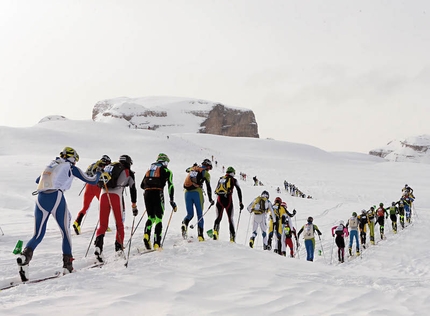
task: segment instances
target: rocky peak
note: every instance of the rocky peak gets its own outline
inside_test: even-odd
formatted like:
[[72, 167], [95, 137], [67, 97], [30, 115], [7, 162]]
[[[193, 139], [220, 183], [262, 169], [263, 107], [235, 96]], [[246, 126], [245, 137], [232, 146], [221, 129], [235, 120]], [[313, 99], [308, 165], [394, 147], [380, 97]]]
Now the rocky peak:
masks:
[[410, 137], [403, 140], [394, 140], [389, 142], [386, 146], [379, 148], [371, 150], [368, 154], [376, 156], [392, 161], [405, 162], [419, 162], [430, 163], [430, 135], [419, 135], [421, 136]]
[[125, 125], [130, 128], [158, 130], [168, 132], [193, 132], [238, 137], [250, 137], [259, 138], [258, 126], [253, 112], [248, 109], [226, 106], [222, 104], [203, 100], [184, 98], [162, 97], [130, 98], [123, 97], [114, 99], [104, 100], [99, 102], [93, 107], [92, 118], [95, 121], [103, 121], [112, 122]]

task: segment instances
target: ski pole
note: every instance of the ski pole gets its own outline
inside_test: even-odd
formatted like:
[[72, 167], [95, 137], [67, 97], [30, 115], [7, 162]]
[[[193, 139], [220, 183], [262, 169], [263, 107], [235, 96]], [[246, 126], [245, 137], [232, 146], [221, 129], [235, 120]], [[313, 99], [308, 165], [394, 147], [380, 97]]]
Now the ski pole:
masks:
[[239, 213], [237, 225], [236, 230], [236, 236], [237, 234], [239, 225], [241, 214], [241, 210]]
[[322, 253], [323, 253], [324, 259], [326, 262], [325, 253], [324, 252], [322, 243], [320, 235], [318, 235], [320, 241], [320, 245]]
[[248, 241], [249, 230], [251, 219], [251, 218], [253, 214], [251, 212], [249, 216], [248, 226], [247, 230], [246, 237], [244, 245], [246, 245], [247, 239]]
[[166, 237], [168, 229], [169, 228], [172, 217], [174, 211], [173, 207], [169, 218], [169, 219], [166, 229], [165, 233], [162, 240], [160, 247], [162, 248], [164, 243], [164, 241]]
[[[133, 236], [137, 230], [146, 212], [146, 208], [142, 215], [136, 226], [132, 232], [131, 236]], [[125, 247], [126, 248], [131, 241], [131, 237], [126, 244]]]
[[88, 253], [89, 250], [95, 234], [100, 220], [99, 219], [96, 225], [90, 241], [86, 252], [85, 257], [87, 257]]
[[194, 225], [190, 225], [190, 228], [193, 229], [203, 218], [208, 211], [209, 211], [213, 204], [211, 204], [202, 216]]
[[83, 187], [79, 193], [78, 196], [80, 196], [86, 185], [86, 183], [84, 183]]
[[135, 220], [135, 216], [133, 216], [132, 228], [131, 231], [130, 242], [128, 247], [128, 251], [127, 258], [125, 265], [126, 269], [128, 266], [128, 264], [130, 252], [131, 246], [131, 242], [133, 235], [134, 226]]
[[4, 233], [1, 227], [0, 226], [1, 233], [2, 231], [2, 236], [4, 236]]
[[330, 264], [332, 264], [333, 260], [333, 252], [335, 240], [334, 236], [333, 238], [333, 243], [332, 244], [331, 253]]

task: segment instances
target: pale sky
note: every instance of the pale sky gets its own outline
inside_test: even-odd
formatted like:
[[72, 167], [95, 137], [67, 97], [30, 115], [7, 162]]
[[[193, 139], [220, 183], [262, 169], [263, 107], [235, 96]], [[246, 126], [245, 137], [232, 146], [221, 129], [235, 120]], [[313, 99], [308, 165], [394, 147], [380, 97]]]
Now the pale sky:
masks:
[[322, 1], [258, 0], [120, 1], [25, 1], [1, 0], [0, 5], [0, 125], [21, 127], [34, 125], [44, 116], [57, 114], [79, 120], [91, 119], [92, 108], [97, 101], [118, 97], [172, 96], [198, 98], [251, 109], [256, 114], [260, 136], [312, 145], [328, 151], [349, 151], [366, 152], [393, 139], [430, 133], [430, 1], [367, 1], [326, 0]]

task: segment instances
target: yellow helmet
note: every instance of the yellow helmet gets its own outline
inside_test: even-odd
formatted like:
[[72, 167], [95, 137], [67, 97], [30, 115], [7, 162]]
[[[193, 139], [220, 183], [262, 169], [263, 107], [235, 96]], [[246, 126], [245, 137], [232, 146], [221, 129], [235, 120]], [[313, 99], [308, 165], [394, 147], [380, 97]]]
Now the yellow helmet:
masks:
[[60, 153], [60, 157], [69, 161], [70, 162], [75, 163], [79, 161], [79, 156], [78, 154], [73, 148], [69, 147], [65, 147]]

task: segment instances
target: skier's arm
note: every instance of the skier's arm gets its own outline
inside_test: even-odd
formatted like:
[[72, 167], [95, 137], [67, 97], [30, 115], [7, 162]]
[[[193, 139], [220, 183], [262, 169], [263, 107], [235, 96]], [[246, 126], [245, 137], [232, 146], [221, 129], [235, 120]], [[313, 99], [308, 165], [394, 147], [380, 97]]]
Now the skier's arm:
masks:
[[297, 236], [298, 238], [303, 231], [304, 229], [304, 226], [302, 226], [302, 227], [297, 234]]
[[72, 175], [76, 177], [84, 182], [94, 185], [97, 184], [98, 181], [100, 177], [101, 173], [100, 171], [97, 171], [95, 175], [91, 177], [89, 176], [78, 167], [71, 165], [71, 167]]
[[237, 191], [238, 197], [240, 204], [242, 204], [242, 192], [240, 187], [239, 182], [237, 179], [233, 179], [234, 181], [234, 185]]

